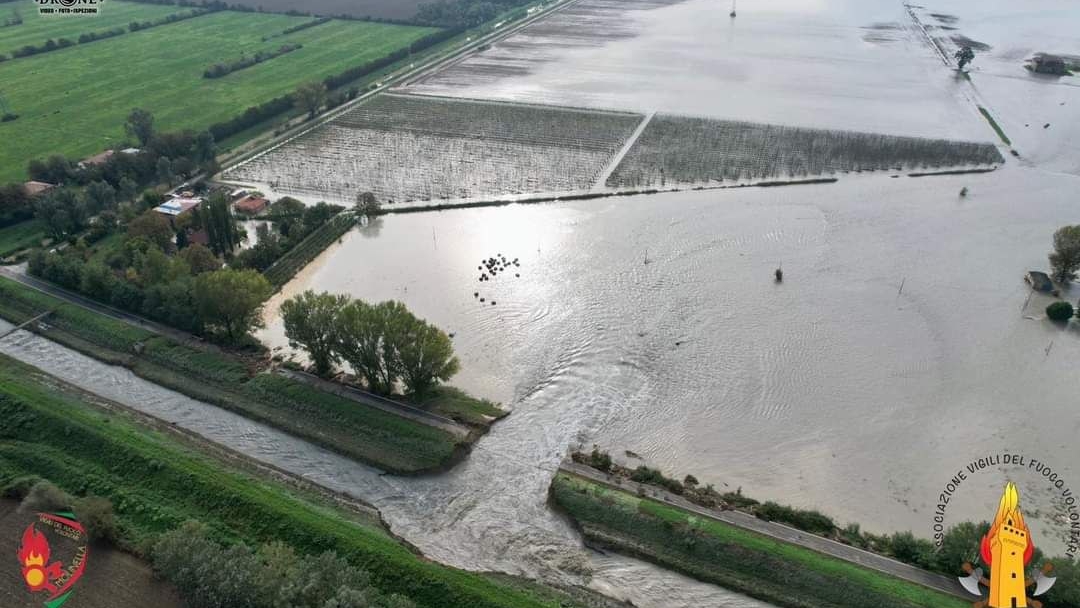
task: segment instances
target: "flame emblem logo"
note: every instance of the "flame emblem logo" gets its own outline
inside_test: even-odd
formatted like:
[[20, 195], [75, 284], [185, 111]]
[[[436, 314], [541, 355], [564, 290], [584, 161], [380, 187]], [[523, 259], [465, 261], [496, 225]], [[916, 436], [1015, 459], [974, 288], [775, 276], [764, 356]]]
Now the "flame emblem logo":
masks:
[[[85, 570], [88, 548], [85, 542], [86, 536], [83, 526], [69, 513], [53, 514], [39, 513], [36, 520], [24, 530], [21, 544], [16, 556], [20, 566], [23, 580], [31, 593], [46, 593], [45, 608], [58, 608], [70, 598], [72, 589]], [[54, 533], [58, 538], [75, 542], [74, 552], [67, 568], [61, 560], [53, 559], [53, 548], [46, 534], [42, 529]]]

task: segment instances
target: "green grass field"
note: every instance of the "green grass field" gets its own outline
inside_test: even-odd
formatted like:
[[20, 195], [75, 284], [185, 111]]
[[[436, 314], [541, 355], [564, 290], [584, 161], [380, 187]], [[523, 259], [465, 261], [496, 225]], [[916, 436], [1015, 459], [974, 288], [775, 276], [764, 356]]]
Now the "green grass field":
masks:
[[37, 6], [32, 0], [21, 0], [17, 2], [0, 4], [0, 24], [12, 16], [16, 9], [24, 22], [20, 25], [0, 28], [0, 54], [11, 56], [11, 52], [26, 45], [40, 46], [48, 39], [68, 38], [76, 42], [80, 34], [109, 30], [120, 27], [126, 28], [132, 21], [153, 21], [164, 17], [169, 14], [190, 12], [191, 8], [166, 5], [157, 5], [112, 1], [104, 3], [99, 14], [95, 16], [64, 17], [60, 16], [43, 16], [39, 14]]
[[0, 229], [0, 259], [22, 249], [39, 245], [46, 234], [41, 223], [36, 220], [30, 220]]
[[[24, 179], [28, 160], [57, 153], [80, 159], [122, 142], [125, 138], [122, 125], [127, 114], [134, 106], [149, 109], [155, 116], [158, 129], [203, 128], [239, 115], [246, 108], [293, 91], [301, 83], [323, 78], [386, 55], [436, 30], [425, 28], [350, 21], [335, 21], [264, 42], [260, 39], [311, 18], [259, 13], [217, 12], [159, 27], [0, 64], [0, 80], [9, 105], [21, 118], [0, 125], [0, 182]], [[288, 43], [302, 43], [301, 49], [218, 79], [205, 79], [202, 72], [213, 63], [225, 62]], [[123, 3], [109, 2], [104, 8], [113, 10]]]
[[254, 478], [219, 460], [204, 456], [189, 442], [144, 427], [122, 412], [107, 412], [87, 404], [89, 397], [19, 362], [0, 355], [0, 416], [6, 421], [0, 428], [0, 486], [23, 475], [38, 475], [77, 495], [94, 494], [112, 500], [126, 546], [133, 547], [192, 518], [206, 523], [221, 539], [240, 540], [252, 545], [278, 540], [310, 555], [332, 550], [371, 573], [373, 583], [384, 591], [406, 594], [421, 608], [541, 608], [572, 607], [566, 596], [547, 590], [441, 566], [418, 557], [375, 524], [327, 503], [307, 492], [264, 478]]
[[736, 590], [780, 606], [825, 608], [829, 607], [962, 608], [968, 604], [957, 599], [918, 585], [801, 547], [785, 543], [713, 520], [708, 520], [672, 506], [625, 492], [613, 490], [571, 475], [558, 474], [553, 482], [552, 495], [556, 503], [576, 521], [590, 541], [598, 545], [629, 553], [697, 578]]

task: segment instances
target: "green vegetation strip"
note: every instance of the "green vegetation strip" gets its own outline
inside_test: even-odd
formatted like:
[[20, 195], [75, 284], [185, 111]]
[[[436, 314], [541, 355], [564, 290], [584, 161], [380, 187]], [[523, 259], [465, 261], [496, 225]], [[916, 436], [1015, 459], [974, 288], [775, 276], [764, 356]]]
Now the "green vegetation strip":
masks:
[[1007, 145], [1012, 145], [1011, 140], [1006, 135], [1002, 129], [987, 109], [982, 106], [978, 106], [978, 109], [1002, 141]]
[[[325, 78], [384, 57], [440, 30], [429, 28], [337, 20], [280, 37], [280, 43], [302, 44], [304, 48], [220, 79], [202, 78], [206, 66], [266, 47], [263, 36], [306, 22], [311, 18], [273, 14], [223, 11], [56, 51], [0, 63], [0, 77], [8, 105], [19, 119], [0, 124], [0, 183], [24, 178], [28, 161], [55, 153], [75, 158], [87, 157], [125, 140], [123, 121], [133, 106], [153, 112], [158, 130], [201, 129], [232, 119], [250, 107], [291, 94], [299, 84]], [[74, 37], [89, 27], [82, 19], [58, 19], [69, 27], [77, 27]], [[80, 107], [94, 109], [84, 112], [56, 101], [60, 99], [78, 99]], [[102, 18], [123, 5], [111, 1], [103, 10]], [[0, 45], [4, 44], [3, 32], [20, 30], [28, 25], [0, 29]], [[102, 29], [104, 24], [95, 20], [94, 30]], [[24, 17], [35, 9], [28, 5]], [[33, 43], [44, 40], [35, 35]]]
[[669, 505], [607, 488], [573, 476], [558, 474], [550, 490], [554, 502], [578, 523], [590, 544], [634, 555], [707, 582], [714, 583], [781, 606], [793, 608], [879, 608], [883, 606], [898, 608], [960, 608], [968, 605], [960, 600], [915, 584], [716, 521], [703, 518]]
[[45, 237], [44, 226], [38, 220], [29, 220], [9, 226], [0, 229], [0, 259], [22, 250], [39, 245]]
[[153, 21], [178, 12], [186, 12], [189, 8], [170, 5], [124, 2], [116, 0], [109, 0], [97, 16], [90, 18], [67, 18], [39, 14], [36, 4], [27, 2], [0, 3], [0, 21], [11, 17], [14, 10], [18, 11], [23, 23], [17, 26], [0, 28], [0, 53], [8, 54], [26, 45], [39, 45], [50, 39], [67, 38], [74, 41], [82, 34], [126, 27], [133, 21]]
[[343, 212], [321, 226], [295, 247], [289, 251], [265, 271], [264, 275], [270, 283], [279, 289], [294, 277], [293, 276], [317, 257], [328, 247], [347, 233], [355, 224], [355, 217], [350, 212]]
[[112, 500], [127, 545], [136, 546], [193, 518], [208, 524], [221, 540], [241, 540], [251, 545], [278, 540], [310, 555], [332, 550], [371, 573], [374, 584], [387, 593], [403, 593], [425, 608], [540, 608], [566, 605], [536, 590], [437, 565], [414, 555], [377, 527], [361, 525], [340, 511], [315, 504], [279, 483], [247, 477], [191, 450], [190, 445], [133, 424], [125, 414], [99, 412], [83, 403], [84, 399], [32, 368], [0, 355], [0, 415], [6, 422], [0, 429], [0, 486], [24, 475], [41, 475], [69, 492], [81, 495], [92, 493]]
[[446, 468], [464, 449], [450, 433], [337, 396], [282, 377], [264, 373], [251, 376], [243, 362], [227, 354], [179, 342], [62, 301], [5, 278], [0, 278], [0, 316], [15, 324], [23, 322], [47, 311], [53, 311], [40, 334], [101, 361], [130, 368], [136, 375], [186, 395], [260, 421], [344, 455], [394, 473], [409, 474]]

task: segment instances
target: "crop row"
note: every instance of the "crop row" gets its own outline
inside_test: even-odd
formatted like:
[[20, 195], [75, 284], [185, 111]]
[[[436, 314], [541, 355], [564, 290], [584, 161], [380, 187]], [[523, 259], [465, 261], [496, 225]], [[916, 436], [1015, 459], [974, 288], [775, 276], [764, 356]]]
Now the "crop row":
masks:
[[371, 191], [380, 199], [398, 202], [589, 189], [612, 157], [640, 121], [640, 115], [396, 95], [383, 95], [275, 150], [255, 158], [227, 173], [229, 180], [266, 182], [279, 192], [352, 200], [359, 192]]
[[313, 260], [332, 243], [340, 238], [355, 225], [354, 217], [349, 213], [341, 213], [325, 223], [313, 232], [295, 247], [286, 253], [264, 272], [264, 275], [271, 284], [277, 287], [284, 285], [301, 269]]
[[613, 187], [644, 187], [671, 184], [698, 184], [724, 181], [819, 175], [841, 172], [993, 165], [1004, 161], [996, 147], [988, 143], [963, 142], [834, 130], [813, 129], [754, 123], [658, 115], [650, 123], [627, 155], [609, 178], [606, 185]]
[[369, 103], [358, 106], [335, 121], [336, 125], [362, 129], [403, 130], [448, 137], [464, 137], [534, 145], [538, 144], [614, 152], [632, 132], [643, 117], [635, 114], [591, 111], [550, 106], [541, 106], [397, 95], [383, 95]]

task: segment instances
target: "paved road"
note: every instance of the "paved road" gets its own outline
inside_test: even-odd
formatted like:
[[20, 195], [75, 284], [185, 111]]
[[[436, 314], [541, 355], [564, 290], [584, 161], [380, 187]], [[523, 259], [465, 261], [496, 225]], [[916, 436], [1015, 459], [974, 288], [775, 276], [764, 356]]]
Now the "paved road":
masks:
[[702, 507], [656, 487], [622, 479], [620, 484], [616, 484], [614, 477], [587, 466], [567, 461], [560, 466], [561, 471], [592, 481], [617, 490], [635, 493], [641, 488], [650, 496], [679, 507], [698, 515], [758, 533], [781, 541], [800, 546], [846, 561], [850, 562], [969, 601], [977, 599], [962, 589], [957, 580], [923, 570], [887, 557], [808, 533], [774, 522], [765, 521], [740, 511], [724, 511]]
[[310, 374], [285, 368], [277, 368], [277, 373], [316, 388], [376, 409], [416, 421], [445, 431], [461, 439], [466, 438], [472, 432], [470, 428], [451, 419], [393, 400], [358, 389], [338, 383], [327, 381]]

